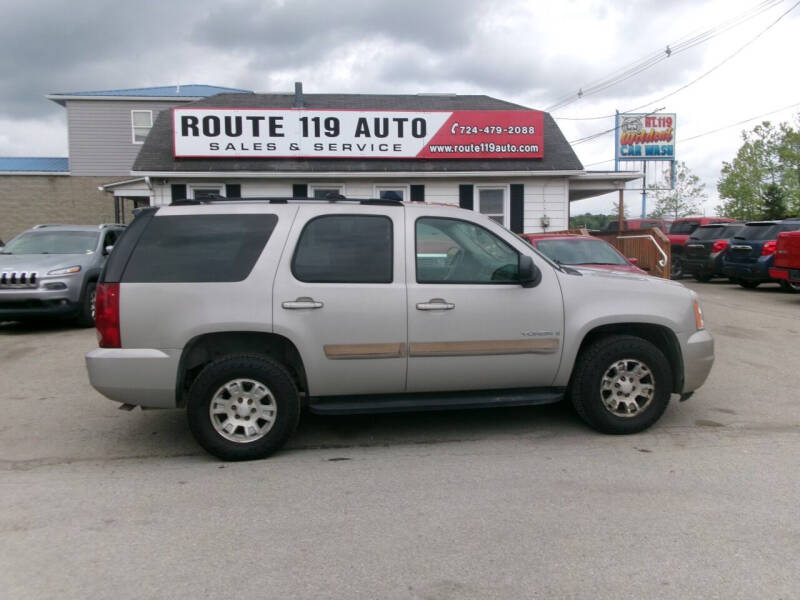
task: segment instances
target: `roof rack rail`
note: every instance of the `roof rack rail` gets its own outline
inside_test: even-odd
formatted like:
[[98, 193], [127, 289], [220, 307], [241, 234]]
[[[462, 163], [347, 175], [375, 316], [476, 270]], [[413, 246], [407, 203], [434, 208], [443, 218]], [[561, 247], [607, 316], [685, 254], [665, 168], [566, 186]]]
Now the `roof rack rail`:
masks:
[[125, 224], [117, 223], [102, 223], [98, 225], [98, 229], [102, 229], [108, 227], [126, 227], [126, 225]]
[[60, 225], [61, 224], [37, 224], [33, 226], [32, 229], [39, 229], [48, 227], [52, 227]]
[[203, 199], [188, 199], [174, 200], [169, 206], [178, 206], [195, 205], [228, 202], [261, 202], [273, 204], [286, 204], [290, 202], [324, 202], [335, 203], [341, 201], [358, 203], [366, 205], [402, 206], [404, 201], [397, 199], [380, 199], [372, 198], [366, 199], [348, 198], [340, 194], [330, 193], [323, 198], [299, 197], [227, 197], [217, 194], [205, 196]]

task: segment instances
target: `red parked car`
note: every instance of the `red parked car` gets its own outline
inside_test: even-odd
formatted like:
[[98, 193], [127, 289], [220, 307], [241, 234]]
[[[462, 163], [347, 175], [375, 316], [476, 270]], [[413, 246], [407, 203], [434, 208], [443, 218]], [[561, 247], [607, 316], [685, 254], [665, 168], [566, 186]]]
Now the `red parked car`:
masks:
[[720, 217], [686, 217], [674, 220], [671, 225], [667, 236], [670, 242], [671, 252], [671, 279], [678, 279], [682, 278], [684, 274], [684, 269], [683, 260], [689, 236], [700, 226], [710, 224], [736, 222], [735, 219]]
[[645, 271], [635, 266], [635, 259], [628, 259], [610, 244], [601, 239], [589, 235], [569, 234], [563, 233], [551, 234], [543, 233], [541, 234], [521, 234], [522, 237], [543, 254], [560, 265], [591, 267], [647, 275]]
[[800, 291], [800, 231], [780, 232], [777, 238], [774, 262], [774, 266], [769, 269], [769, 273], [770, 277], [788, 285], [796, 291]]

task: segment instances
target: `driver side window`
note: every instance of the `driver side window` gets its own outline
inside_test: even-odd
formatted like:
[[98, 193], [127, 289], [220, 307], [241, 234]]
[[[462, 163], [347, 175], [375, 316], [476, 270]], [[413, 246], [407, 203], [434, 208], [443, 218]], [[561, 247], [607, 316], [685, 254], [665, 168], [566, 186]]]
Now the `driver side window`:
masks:
[[418, 283], [461, 284], [491, 284], [518, 283], [518, 274], [519, 254], [504, 241], [486, 229], [473, 223], [455, 219], [430, 217], [418, 219], [416, 223], [416, 274]]

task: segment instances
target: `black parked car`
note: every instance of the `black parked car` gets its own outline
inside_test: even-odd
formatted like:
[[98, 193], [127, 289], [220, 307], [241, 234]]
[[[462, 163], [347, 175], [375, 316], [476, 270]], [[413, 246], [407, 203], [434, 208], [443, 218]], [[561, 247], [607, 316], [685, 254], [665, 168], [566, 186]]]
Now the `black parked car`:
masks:
[[687, 241], [686, 248], [683, 259], [684, 270], [699, 281], [708, 281], [717, 276], [723, 276], [723, 257], [730, 247], [731, 239], [744, 228], [744, 223], [714, 223], [698, 227], [691, 235]]

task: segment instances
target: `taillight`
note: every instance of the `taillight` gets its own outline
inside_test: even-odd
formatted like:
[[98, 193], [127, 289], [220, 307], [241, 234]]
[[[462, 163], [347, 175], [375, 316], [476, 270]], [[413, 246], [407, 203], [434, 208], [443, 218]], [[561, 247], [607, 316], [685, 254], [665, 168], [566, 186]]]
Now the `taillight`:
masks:
[[711, 252], [714, 253], [722, 252], [724, 250], [728, 247], [729, 243], [727, 240], [718, 240], [713, 243], [711, 248]]
[[96, 295], [95, 320], [98, 340], [100, 348], [121, 348], [119, 313], [119, 283], [101, 283], [97, 285]]
[[761, 251], [761, 255], [764, 256], [772, 254], [776, 251], [777, 241], [772, 240], [764, 243]]

